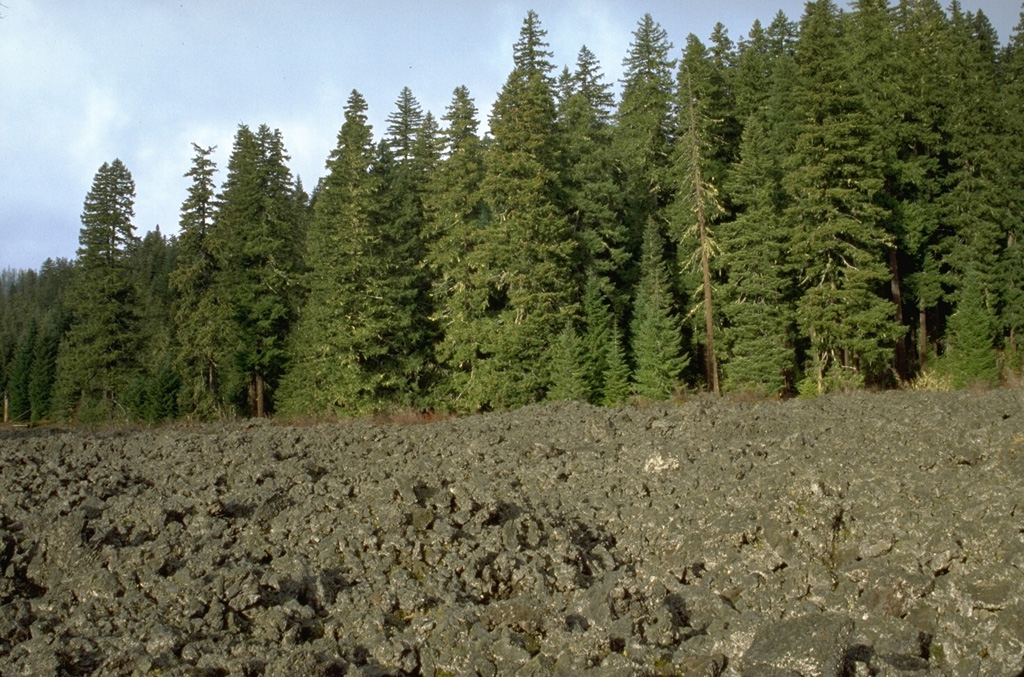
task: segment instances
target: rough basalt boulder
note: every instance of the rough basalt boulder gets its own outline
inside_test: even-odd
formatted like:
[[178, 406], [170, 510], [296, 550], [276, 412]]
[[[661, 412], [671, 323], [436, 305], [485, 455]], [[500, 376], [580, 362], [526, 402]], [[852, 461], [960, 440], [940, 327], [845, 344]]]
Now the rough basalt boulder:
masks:
[[0, 430], [0, 666], [3, 675], [87, 674], [238, 675], [440, 675], [577, 674], [611, 675], [1019, 675], [1024, 667], [1024, 390], [995, 390], [981, 393], [862, 393], [805, 400], [747, 403], [701, 397], [676, 405], [603, 409], [568, 402], [415, 426], [354, 423], [294, 427], [261, 421], [94, 433], [53, 430]]

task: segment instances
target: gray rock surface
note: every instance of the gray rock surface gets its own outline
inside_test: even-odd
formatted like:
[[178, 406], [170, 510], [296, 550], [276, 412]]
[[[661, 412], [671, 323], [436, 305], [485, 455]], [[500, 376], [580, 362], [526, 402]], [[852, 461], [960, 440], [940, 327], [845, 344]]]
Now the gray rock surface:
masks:
[[780, 402], [745, 403], [700, 397], [679, 405], [608, 409], [566, 403], [406, 427], [365, 422], [300, 427], [254, 422], [95, 433], [0, 429], [0, 671], [4, 675], [410, 675], [836, 675], [1020, 675], [1024, 662], [1024, 390], [997, 390], [980, 393], [867, 393]]

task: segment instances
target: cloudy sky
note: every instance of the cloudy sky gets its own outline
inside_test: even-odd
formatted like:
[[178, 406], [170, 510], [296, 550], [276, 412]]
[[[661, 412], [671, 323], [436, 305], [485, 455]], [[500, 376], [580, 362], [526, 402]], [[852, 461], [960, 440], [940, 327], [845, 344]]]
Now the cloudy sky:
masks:
[[[558, 65], [573, 65], [581, 44], [597, 54], [608, 82], [616, 82], [636, 24], [646, 11], [667, 30], [677, 56], [691, 32], [706, 42], [714, 24], [720, 20], [737, 42], [757, 18], [767, 25], [780, 8], [793, 21], [802, 15], [803, 0], [732, 0], [720, 4], [701, 0], [372, 0], [0, 0], [0, 237], [0, 268], [36, 268], [48, 257], [75, 257], [83, 201], [98, 167], [119, 157], [133, 174], [137, 190], [135, 224], [140, 235], [159, 226], [164, 233], [176, 233], [179, 207], [185, 195], [193, 142], [216, 147], [220, 183], [238, 124], [280, 128], [292, 160], [290, 166], [310, 190], [319, 178], [343, 120], [343, 108], [350, 92], [357, 88], [368, 101], [370, 119], [378, 139], [402, 87], [409, 86], [424, 109], [442, 116], [455, 86], [467, 85], [484, 119], [512, 66], [512, 48], [527, 10], [537, 10]], [[962, 0], [965, 10], [984, 10], [1004, 42], [1018, 21], [1020, 6], [1013, 0]]]

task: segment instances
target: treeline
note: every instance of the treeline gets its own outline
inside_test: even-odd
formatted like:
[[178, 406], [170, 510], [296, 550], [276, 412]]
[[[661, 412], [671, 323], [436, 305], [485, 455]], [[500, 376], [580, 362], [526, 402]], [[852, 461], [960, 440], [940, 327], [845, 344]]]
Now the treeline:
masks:
[[796, 23], [780, 13], [735, 44], [720, 23], [705, 44], [691, 34], [678, 54], [660, 25], [646, 14], [633, 33], [617, 97], [591, 51], [581, 48], [574, 68], [556, 71], [538, 15], [529, 12], [513, 50], [514, 66], [491, 111], [486, 135], [470, 92], [459, 86], [440, 121], [403, 88], [380, 141], [374, 140], [363, 96], [353, 90], [324, 176], [309, 195], [292, 173], [280, 131], [240, 126], [219, 188], [210, 149], [196, 145], [177, 237], [133, 232], [133, 178], [120, 160], [102, 165], [85, 200], [78, 258], [0, 277], [0, 367], [11, 419], [148, 420], [233, 414], [327, 415], [409, 408], [471, 412], [567, 398], [612, 405], [635, 397], [661, 399], [686, 389], [807, 394], [862, 387], [893, 387], [926, 373], [956, 386], [996, 382], [1021, 366], [1019, 337], [1024, 321], [1024, 254], [1021, 246], [1024, 156], [1024, 19], [1004, 47], [986, 17], [929, 0], [862, 0], [845, 13], [827, 0], [817, 0]]

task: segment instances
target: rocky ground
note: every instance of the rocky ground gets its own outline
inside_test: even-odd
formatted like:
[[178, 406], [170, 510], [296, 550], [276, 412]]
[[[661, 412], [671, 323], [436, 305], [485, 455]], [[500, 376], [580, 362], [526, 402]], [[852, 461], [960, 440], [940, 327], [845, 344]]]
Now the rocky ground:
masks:
[[844, 675], [1024, 675], [1024, 389], [943, 394], [892, 392], [754, 404], [698, 397], [680, 405], [609, 409], [560, 404], [414, 426], [356, 423], [294, 427], [254, 422], [101, 433], [9, 429], [0, 431], [0, 664], [3, 675], [491, 675], [526, 674], [823, 676]]

